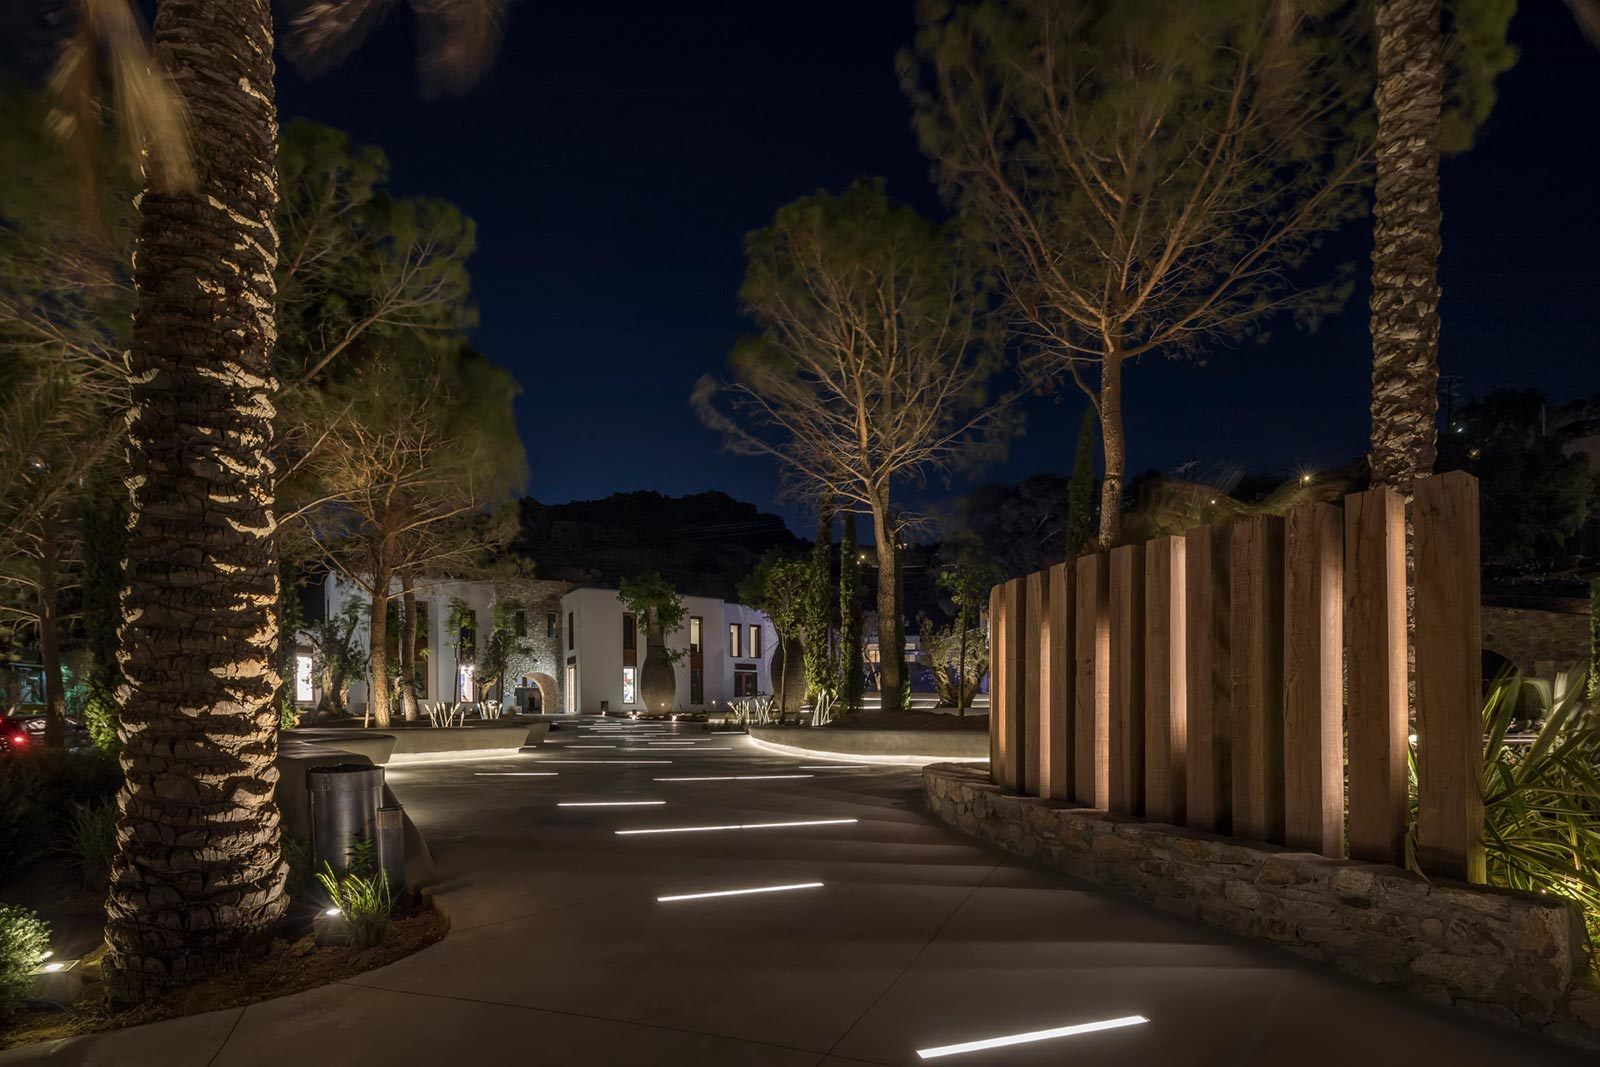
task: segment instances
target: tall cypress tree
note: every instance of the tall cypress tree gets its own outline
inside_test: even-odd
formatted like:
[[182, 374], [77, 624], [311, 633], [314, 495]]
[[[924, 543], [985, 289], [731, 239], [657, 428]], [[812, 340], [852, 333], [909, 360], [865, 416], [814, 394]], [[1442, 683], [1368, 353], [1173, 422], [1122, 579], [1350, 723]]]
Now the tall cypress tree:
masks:
[[822, 692], [837, 696], [837, 677], [831, 641], [830, 611], [831, 577], [830, 562], [833, 512], [830, 505], [824, 504], [819, 513], [817, 532], [811, 555], [805, 602], [804, 629], [804, 651], [810, 700], [815, 701]]
[[853, 512], [843, 515], [843, 529], [840, 549], [838, 626], [839, 632], [839, 696], [846, 711], [859, 708], [863, 687], [863, 668], [861, 643], [862, 625], [862, 609], [860, 601], [860, 559], [857, 538], [857, 517]]

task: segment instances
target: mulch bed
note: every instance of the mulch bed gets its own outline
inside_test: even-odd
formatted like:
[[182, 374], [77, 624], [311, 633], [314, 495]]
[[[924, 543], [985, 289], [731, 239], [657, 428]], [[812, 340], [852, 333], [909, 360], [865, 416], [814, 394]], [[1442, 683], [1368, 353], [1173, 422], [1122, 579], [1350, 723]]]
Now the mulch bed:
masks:
[[429, 905], [397, 910], [386, 943], [364, 951], [346, 946], [317, 947], [309, 934], [294, 941], [276, 940], [264, 956], [243, 965], [234, 972], [175, 991], [131, 1009], [111, 1010], [104, 1004], [104, 992], [99, 979], [103, 947], [86, 957], [84, 996], [66, 1013], [44, 1009], [24, 1009], [0, 1028], [0, 1049], [132, 1026], [175, 1017], [237, 1007], [333, 983], [393, 962], [442, 939], [449, 930], [448, 918]]

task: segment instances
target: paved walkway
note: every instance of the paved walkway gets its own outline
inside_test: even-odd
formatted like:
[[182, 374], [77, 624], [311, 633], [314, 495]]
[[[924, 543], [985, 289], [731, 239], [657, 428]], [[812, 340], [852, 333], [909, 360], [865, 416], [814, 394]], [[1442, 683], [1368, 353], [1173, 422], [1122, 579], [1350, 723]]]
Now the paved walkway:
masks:
[[[1579, 1064], [1586, 1058], [1360, 985], [1300, 960], [1026, 867], [950, 831], [923, 813], [915, 770], [898, 767], [818, 768], [691, 728], [613, 725], [559, 729], [537, 756], [392, 768], [389, 780], [431, 842], [445, 880], [439, 894], [454, 923], [445, 941], [395, 964], [336, 985], [237, 1009], [0, 1055], [0, 1062], [195, 1067], [498, 1064], [744, 1067], [920, 1063], [916, 1050], [1138, 1014], [1146, 1024], [931, 1060], [951, 1064], [1194, 1065]], [[814, 882], [821, 888], [661, 903], [658, 896]], [[819, 825], [647, 834], [616, 831], [848, 819]], [[636, 807], [558, 807], [589, 801], [665, 801]]]

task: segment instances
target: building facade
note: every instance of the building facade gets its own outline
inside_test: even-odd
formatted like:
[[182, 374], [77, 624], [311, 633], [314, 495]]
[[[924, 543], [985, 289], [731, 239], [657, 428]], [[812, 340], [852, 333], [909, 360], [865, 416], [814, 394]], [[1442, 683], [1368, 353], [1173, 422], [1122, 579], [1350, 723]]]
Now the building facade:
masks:
[[616, 589], [583, 587], [569, 590], [561, 600], [563, 710], [569, 713], [716, 711], [743, 697], [772, 694], [772, 658], [778, 642], [770, 618], [756, 609], [714, 598], [684, 595], [684, 624], [664, 637], [667, 649], [682, 651], [674, 666], [675, 692], [671, 707], [645, 708], [640, 676], [648, 653], [644, 624], [625, 611]]

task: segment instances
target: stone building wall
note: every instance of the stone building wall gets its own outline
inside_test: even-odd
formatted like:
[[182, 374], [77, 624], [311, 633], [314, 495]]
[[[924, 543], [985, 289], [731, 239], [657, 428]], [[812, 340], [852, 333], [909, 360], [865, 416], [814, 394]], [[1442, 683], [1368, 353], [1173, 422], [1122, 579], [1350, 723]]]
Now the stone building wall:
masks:
[[1482, 609], [1482, 633], [1484, 650], [1500, 654], [1526, 674], [1551, 679], [1557, 674], [1585, 666], [1588, 654], [1590, 615], [1575, 606], [1571, 611], [1560, 611], [1486, 605]]
[[1600, 990], [1574, 982], [1583, 958], [1583, 931], [1575, 908], [1565, 901], [1492, 888], [1424, 879], [1391, 866], [1328, 858], [1267, 844], [1245, 843], [1187, 829], [1006, 793], [989, 781], [986, 769], [938, 763], [923, 769], [924, 793], [931, 812], [960, 830], [1093, 883], [1125, 891], [1161, 908], [1331, 964], [1358, 979], [1404, 989], [1434, 1004], [1447, 1005], [1583, 1047], [1600, 1049]]
[[524, 612], [527, 625], [526, 635], [518, 640], [532, 648], [528, 655], [513, 655], [505, 682], [506, 694], [509, 698], [524, 677], [540, 686], [544, 713], [558, 713], [564, 705], [562, 689], [565, 622], [560, 599], [575, 586], [570, 582], [530, 579], [496, 580], [495, 593], [497, 600], [514, 599]]

